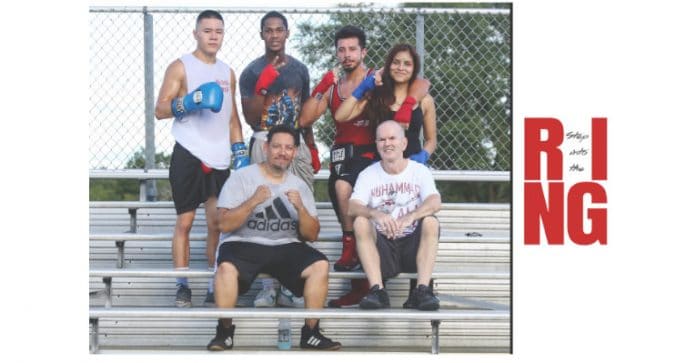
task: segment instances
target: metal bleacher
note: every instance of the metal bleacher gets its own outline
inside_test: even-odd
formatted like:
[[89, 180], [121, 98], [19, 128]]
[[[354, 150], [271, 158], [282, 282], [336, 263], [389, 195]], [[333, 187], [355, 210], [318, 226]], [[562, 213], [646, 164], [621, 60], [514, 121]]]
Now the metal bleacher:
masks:
[[[236, 325], [235, 350], [275, 350], [278, 317], [292, 317], [293, 345], [296, 349], [304, 316], [322, 317], [321, 326], [326, 335], [341, 342], [346, 350], [448, 352], [509, 352], [511, 336], [510, 323], [510, 205], [494, 203], [445, 203], [437, 215], [442, 226], [434, 277], [434, 287], [442, 306], [439, 312], [430, 315], [400, 308], [408, 294], [410, 274], [404, 274], [386, 283], [393, 309], [378, 311], [365, 311], [355, 308], [312, 311], [304, 309], [270, 308], [253, 308], [252, 300], [261, 287], [256, 281], [249, 292], [239, 297], [238, 308], [226, 311], [202, 307], [209, 276], [205, 254], [205, 219], [203, 209], [198, 209], [191, 236], [191, 269], [187, 271], [193, 294], [194, 309], [173, 309], [176, 273], [171, 265], [171, 237], [176, 216], [172, 202], [94, 202], [90, 203], [90, 322], [92, 351], [105, 352], [132, 351], [203, 351], [214, 334], [218, 316], [234, 316]], [[340, 228], [330, 203], [320, 202], [317, 206], [321, 226], [320, 239], [312, 245], [334, 262], [341, 253]], [[509, 175], [484, 172], [433, 172], [437, 180], [509, 181]], [[126, 178], [143, 180], [167, 178], [165, 171], [90, 172], [91, 178]], [[337, 298], [350, 289], [350, 279], [362, 274], [329, 272], [329, 299]], [[317, 178], [326, 179], [324, 170]]]

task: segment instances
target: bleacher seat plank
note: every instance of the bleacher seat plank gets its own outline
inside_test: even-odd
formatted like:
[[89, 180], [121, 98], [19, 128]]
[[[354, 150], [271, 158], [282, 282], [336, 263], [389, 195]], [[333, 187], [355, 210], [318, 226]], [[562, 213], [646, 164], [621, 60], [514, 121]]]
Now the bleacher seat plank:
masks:
[[[206, 223], [203, 207], [197, 209], [190, 242], [191, 268], [187, 273], [193, 294], [194, 309], [175, 309], [171, 307], [176, 289], [171, 261], [171, 238], [176, 215], [171, 201], [152, 202], [138, 201], [116, 202], [92, 202], [90, 206], [90, 236], [89, 247], [90, 269], [90, 314], [104, 308], [104, 278], [111, 274], [111, 317], [100, 316], [98, 338], [102, 348], [120, 351], [124, 349], [200, 352], [214, 334], [217, 309], [199, 308], [205, 296], [209, 275], [205, 251]], [[442, 230], [436, 261], [435, 291], [441, 300], [442, 311], [470, 312], [490, 312], [489, 316], [469, 319], [442, 320], [437, 340], [438, 350], [461, 352], [509, 352], [510, 336], [510, 205], [502, 203], [444, 203], [437, 214]], [[327, 318], [321, 322], [326, 335], [342, 342], [346, 350], [367, 349], [374, 351], [423, 351], [428, 347], [435, 351], [432, 327], [428, 319], [415, 319], [410, 315], [382, 318], [381, 311], [362, 311], [358, 309], [322, 309], [342, 314], [357, 312], [364, 315], [348, 318]], [[235, 313], [251, 310], [263, 317], [254, 318], [239, 316], [234, 320], [238, 328], [235, 338], [235, 349], [275, 350], [278, 317], [274, 315], [282, 312], [284, 308], [252, 309], [254, 295], [262, 288], [257, 279], [246, 294], [240, 295]], [[330, 203], [321, 202], [316, 205], [321, 227], [320, 240], [311, 244], [334, 262], [341, 253], [340, 227]], [[412, 275], [405, 274], [386, 283], [394, 312], [419, 313], [415, 311], [399, 309], [409, 293], [409, 279]], [[330, 275], [328, 299], [337, 298], [350, 288], [350, 279], [361, 275], [331, 271]], [[298, 346], [302, 309], [284, 309], [295, 311], [297, 317], [292, 318], [293, 346]], [[454, 173], [435, 177], [456, 180], [473, 180], [484, 175]], [[115, 268], [117, 240], [124, 240], [123, 268]], [[207, 311], [203, 316], [178, 316], [180, 310]], [[115, 316], [131, 309], [141, 312], [142, 316]], [[157, 172], [145, 176], [157, 179], [166, 178], [166, 173]], [[142, 173], [126, 173], [119, 176], [142, 179]], [[152, 316], [146, 317], [147, 313], [162, 314], [173, 313], [170, 317]]]

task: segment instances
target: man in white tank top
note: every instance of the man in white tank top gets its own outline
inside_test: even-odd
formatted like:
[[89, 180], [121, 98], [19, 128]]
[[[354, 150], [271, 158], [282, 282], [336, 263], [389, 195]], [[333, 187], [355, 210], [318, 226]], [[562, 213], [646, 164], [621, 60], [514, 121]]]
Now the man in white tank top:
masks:
[[[169, 175], [177, 216], [172, 245], [173, 264], [176, 269], [188, 270], [190, 253], [189, 235], [198, 206], [204, 202], [207, 224], [207, 255], [209, 268], [213, 269], [215, 265], [215, 255], [220, 233], [216, 220], [217, 198], [222, 186], [230, 173], [231, 154], [234, 154], [234, 168], [248, 165], [248, 158], [235, 101], [236, 77], [231, 67], [216, 58], [224, 37], [224, 22], [220, 13], [208, 9], [198, 15], [193, 35], [197, 45], [195, 51], [172, 62], [167, 68], [157, 101], [155, 113], [157, 119], [167, 119], [173, 117], [172, 133], [176, 141], [171, 159]], [[187, 278], [181, 276], [177, 281], [176, 307], [191, 307], [191, 293]], [[211, 278], [205, 302], [214, 304]]]

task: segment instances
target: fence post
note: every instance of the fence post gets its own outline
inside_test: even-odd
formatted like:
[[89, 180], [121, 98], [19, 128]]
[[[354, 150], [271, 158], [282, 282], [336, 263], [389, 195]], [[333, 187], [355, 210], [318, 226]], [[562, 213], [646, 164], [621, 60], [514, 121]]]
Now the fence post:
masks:
[[425, 59], [424, 60], [425, 49], [424, 44], [425, 40], [424, 21], [424, 16], [421, 12], [416, 15], [416, 50], [419, 55], [421, 67], [419, 74], [422, 77], [424, 77]]
[[[424, 77], [425, 62], [424, 57], [425, 52], [424, 41], [425, 37], [424, 26], [424, 16], [421, 12], [416, 15], [416, 50], [419, 56], [421, 65], [419, 73], [419, 77]], [[423, 128], [420, 129], [419, 139], [423, 140]]]
[[[154, 52], [153, 31], [153, 19], [151, 14], [147, 12], [147, 7], [143, 7], [144, 29], [144, 68], [145, 106], [145, 170], [155, 169], [155, 140], [154, 117], [154, 61], [153, 56]], [[141, 200], [154, 201], [157, 197], [156, 180], [151, 179], [146, 181], [145, 196], [141, 195]]]

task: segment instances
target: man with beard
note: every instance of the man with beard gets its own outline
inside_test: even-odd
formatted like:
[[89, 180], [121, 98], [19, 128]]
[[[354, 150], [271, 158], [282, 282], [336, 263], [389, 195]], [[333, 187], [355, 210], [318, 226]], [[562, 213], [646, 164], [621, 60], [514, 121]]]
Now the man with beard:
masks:
[[[254, 133], [249, 144], [249, 152], [252, 164], [265, 161], [265, 153], [261, 150], [268, 130], [275, 125], [283, 124], [292, 127], [302, 134], [302, 141], [298, 148], [296, 156], [290, 165], [289, 172], [299, 177], [313, 190], [314, 175], [320, 168], [318, 153], [311, 128], [301, 129], [298, 123], [298, 117], [303, 104], [309, 96], [309, 75], [307, 67], [297, 59], [286, 53], [286, 43], [290, 33], [286, 16], [276, 11], [270, 11], [260, 19], [260, 36], [264, 43], [265, 50], [264, 54], [250, 63], [243, 71], [240, 77], [240, 90], [243, 115], [247, 123], [253, 129]], [[277, 282], [269, 278], [260, 278], [263, 288], [254, 299], [254, 305], [258, 307], [273, 307], [277, 303], [284, 306], [303, 306], [304, 302], [282, 286], [277, 294]]]
[[[298, 134], [291, 126], [279, 125], [268, 130], [267, 141], [262, 145], [267, 160], [239, 170], [231, 175], [223, 187], [218, 204], [218, 216], [221, 232], [221, 243], [218, 248], [217, 271], [215, 278], [215, 301], [218, 308], [234, 308], [239, 295], [245, 293], [259, 273], [266, 273], [276, 278], [296, 296], [304, 296], [305, 308], [322, 309], [328, 292], [328, 260], [323, 254], [305, 243], [317, 239], [320, 228], [314, 198], [306, 184], [298, 177], [287, 172], [300, 143]], [[341, 344], [323, 336], [319, 331], [319, 319], [305, 319], [305, 324], [302, 328], [300, 344], [302, 349], [333, 350], [340, 349]], [[232, 348], [235, 327], [230, 319], [219, 319], [216, 335], [206, 347], [212, 351], [220, 351]]]

